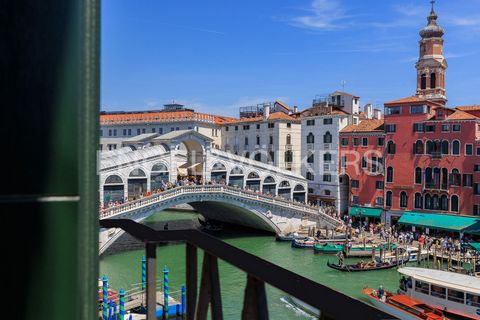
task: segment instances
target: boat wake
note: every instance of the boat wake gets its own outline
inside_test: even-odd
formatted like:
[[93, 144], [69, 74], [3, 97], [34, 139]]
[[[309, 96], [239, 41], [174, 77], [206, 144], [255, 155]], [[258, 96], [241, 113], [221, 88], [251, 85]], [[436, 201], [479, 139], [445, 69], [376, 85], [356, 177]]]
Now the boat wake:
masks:
[[311, 319], [314, 320], [319, 318], [316, 317], [311, 315], [295, 305], [291, 303], [287, 297], [281, 297], [280, 300], [284, 303], [286, 308], [291, 309], [298, 317], [302, 317], [307, 319]]

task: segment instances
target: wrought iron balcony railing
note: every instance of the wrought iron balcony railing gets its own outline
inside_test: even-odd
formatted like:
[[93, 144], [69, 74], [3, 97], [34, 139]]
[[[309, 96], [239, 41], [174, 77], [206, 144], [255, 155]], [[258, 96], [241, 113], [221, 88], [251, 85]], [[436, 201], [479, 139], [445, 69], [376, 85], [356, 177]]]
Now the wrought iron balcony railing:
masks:
[[[155, 278], [156, 270], [156, 248], [159, 243], [183, 241], [186, 243], [186, 320], [206, 320], [210, 305], [210, 314], [212, 319], [223, 319], [221, 288], [221, 281], [218, 265], [218, 258], [245, 272], [247, 276], [243, 302], [238, 302], [242, 307], [242, 319], [269, 319], [265, 283], [270, 284], [289, 295], [301, 300], [320, 311], [320, 319], [395, 319], [395, 318], [363, 302], [301, 276], [228, 244], [198, 230], [166, 230], [157, 231], [131, 220], [119, 219], [107, 219], [99, 221], [102, 228], [120, 228], [145, 244], [147, 260], [147, 320], [156, 319], [156, 283]], [[204, 252], [200, 283], [198, 289], [197, 250], [201, 248]]]

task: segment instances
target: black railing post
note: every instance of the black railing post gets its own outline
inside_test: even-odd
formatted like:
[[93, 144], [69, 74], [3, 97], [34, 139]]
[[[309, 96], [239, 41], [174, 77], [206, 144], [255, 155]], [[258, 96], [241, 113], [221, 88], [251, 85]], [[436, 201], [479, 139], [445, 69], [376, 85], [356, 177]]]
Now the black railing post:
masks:
[[242, 320], [265, 320], [269, 319], [267, 301], [264, 282], [248, 274], [247, 279], [247, 284], [245, 290], [244, 297], [244, 301], [242, 313]]
[[156, 259], [156, 251], [157, 243], [153, 242], [147, 242], [146, 245], [147, 267], [147, 284], [146, 291], [147, 316], [147, 320], [156, 320]]
[[197, 247], [187, 242], [186, 245], [186, 320], [194, 320], [195, 318], [196, 303], [197, 297], [197, 278], [198, 280], [197, 271]]

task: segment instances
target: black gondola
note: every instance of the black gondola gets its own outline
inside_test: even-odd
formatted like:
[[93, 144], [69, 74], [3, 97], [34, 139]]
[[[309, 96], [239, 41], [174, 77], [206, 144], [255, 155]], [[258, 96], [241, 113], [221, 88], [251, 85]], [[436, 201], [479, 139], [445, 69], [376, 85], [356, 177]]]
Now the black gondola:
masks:
[[352, 265], [341, 265], [327, 262], [327, 266], [334, 269], [345, 272], [354, 272], [369, 271], [389, 269], [397, 266], [398, 265], [402, 265], [408, 262], [410, 259], [400, 259], [397, 265], [396, 261], [384, 262], [368, 262], [364, 263], [360, 262], [356, 264]]

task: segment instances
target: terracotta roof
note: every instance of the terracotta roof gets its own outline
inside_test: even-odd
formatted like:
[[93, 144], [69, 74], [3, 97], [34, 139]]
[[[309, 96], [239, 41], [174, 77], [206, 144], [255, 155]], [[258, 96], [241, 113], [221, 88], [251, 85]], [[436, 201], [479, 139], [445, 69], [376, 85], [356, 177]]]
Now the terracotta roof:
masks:
[[172, 112], [156, 112], [132, 113], [104, 114], [100, 115], [100, 124], [104, 125], [108, 124], [131, 123], [163, 122], [182, 121], [195, 121], [208, 122], [217, 124], [221, 124], [236, 119], [234, 118], [207, 114], [190, 111], [174, 111]]
[[382, 132], [384, 131], [383, 126], [384, 122], [383, 120], [375, 119], [366, 119], [359, 122], [361, 123], [356, 124], [352, 124], [347, 126], [339, 132], [342, 132], [340, 133], [357, 132]]
[[480, 118], [476, 116], [466, 112], [459, 110], [457, 110], [452, 114], [447, 117], [447, 120], [467, 120], [478, 119]]
[[456, 109], [463, 111], [480, 111], [480, 105], [471, 105], [467, 106], [457, 106]]
[[385, 102], [385, 104], [398, 104], [416, 102], [424, 102], [429, 101], [415, 96], [410, 96], [408, 97], [402, 98], [397, 100], [393, 100], [388, 102]]

